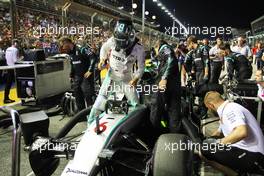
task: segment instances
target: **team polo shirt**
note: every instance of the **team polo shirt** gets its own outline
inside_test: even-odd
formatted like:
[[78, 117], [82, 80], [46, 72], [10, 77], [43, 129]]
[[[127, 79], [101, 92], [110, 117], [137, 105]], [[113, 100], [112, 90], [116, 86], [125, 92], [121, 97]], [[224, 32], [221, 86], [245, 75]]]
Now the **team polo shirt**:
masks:
[[18, 57], [18, 49], [16, 47], [10, 46], [12, 47], [7, 48], [5, 56], [6, 60], [8, 66], [12, 66], [15, 65], [16, 61], [17, 63]]
[[259, 84], [257, 84], [258, 88], [258, 96], [263, 102], [264, 100], [264, 88]]
[[263, 154], [264, 154], [264, 137], [259, 125], [255, 118], [247, 109], [240, 105], [236, 103], [225, 101], [217, 110], [218, 114], [220, 118], [220, 124], [219, 131], [220, 131], [226, 136], [230, 135], [235, 128], [242, 125], [247, 125], [248, 131], [248, 136], [244, 139], [230, 145], [232, 146], [252, 152], [259, 152]]
[[237, 46], [234, 46], [232, 49], [233, 52], [239, 53], [247, 57], [251, 57], [252, 55], [251, 48], [250, 50], [249, 46], [245, 45], [241, 47]]

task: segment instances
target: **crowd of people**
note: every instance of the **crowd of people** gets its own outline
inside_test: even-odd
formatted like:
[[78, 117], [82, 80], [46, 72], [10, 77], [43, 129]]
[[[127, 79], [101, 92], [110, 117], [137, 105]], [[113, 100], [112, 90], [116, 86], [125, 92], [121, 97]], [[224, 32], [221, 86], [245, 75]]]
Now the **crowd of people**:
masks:
[[[16, 28], [17, 32], [17, 36], [16, 38], [20, 40], [20, 48], [25, 50], [30, 49], [44, 49], [47, 55], [53, 55], [59, 53], [59, 39], [66, 34], [61, 33], [53, 31], [44, 30], [44, 28], [57, 28], [62, 27], [61, 22], [62, 21], [61, 17], [56, 14], [49, 14], [41, 12], [33, 11], [29, 11], [25, 9], [19, 9], [17, 12], [17, 16], [18, 16]], [[12, 38], [11, 29], [11, 16], [8, 9], [0, 8], [0, 47], [3, 52], [7, 47], [11, 45], [11, 36]], [[106, 28], [100, 28], [96, 35], [94, 35], [93, 42], [91, 42], [91, 34], [86, 35], [82, 35], [83, 33], [78, 32], [74, 35], [70, 35], [70, 37], [74, 42], [82, 44], [84, 40], [90, 45], [99, 48], [100, 44], [106, 40], [111, 35], [111, 31]], [[73, 27], [77, 29], [81, 29], [90, 26], [88, 22], [78, 21], [70, 19], [67, 22], [67, 27]]]

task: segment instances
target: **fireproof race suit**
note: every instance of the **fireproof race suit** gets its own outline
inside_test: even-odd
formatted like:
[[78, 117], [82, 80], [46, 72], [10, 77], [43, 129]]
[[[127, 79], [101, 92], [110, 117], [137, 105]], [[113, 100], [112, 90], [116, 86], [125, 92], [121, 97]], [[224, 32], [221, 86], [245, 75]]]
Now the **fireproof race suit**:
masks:
[[[105, 43], [103, 45], [100, 52], [100, 59], [102, 60], [109, 59], [109, 65], [110, 67], [101, 87], [99, 93], [98, 97], [96, 99], [90, 114], [88, 118], [88, 125], [93, 122], [100, 113], [105, 110], [105, 105], [110, 92], [120, 92], [124, 93], [130, 105], [135, 106], [139, 103], [138, 95], [135, 87], [130, 86], [129, 83], [132, 79], [136, 78], [140, 79], [144, 73], [145, 59], [145, 54], [144, 47], [138, 43], [138, 40], [135, 41], [133, 45], [129, 48], [125, 50], [121, 49], [117, 52], [113, 36]], [[135, 63], [137, 68], [135, 71]]]

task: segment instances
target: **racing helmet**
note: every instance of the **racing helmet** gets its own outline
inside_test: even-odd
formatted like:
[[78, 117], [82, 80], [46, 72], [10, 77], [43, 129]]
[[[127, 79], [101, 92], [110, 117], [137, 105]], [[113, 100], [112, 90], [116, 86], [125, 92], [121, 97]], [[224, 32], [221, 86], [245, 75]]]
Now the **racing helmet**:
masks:
[[135, 29], [131, 20], [127, 19], [121, 19], [119, 20], [118, 20], [115, 27], [113, 37], [114, 35], [114, 40], [116, 45], [116, 49], [117, 51], [121, 49], [127, 49], [131, 46], [132, 46], [134, 42], [136, 37], [136, 33]]

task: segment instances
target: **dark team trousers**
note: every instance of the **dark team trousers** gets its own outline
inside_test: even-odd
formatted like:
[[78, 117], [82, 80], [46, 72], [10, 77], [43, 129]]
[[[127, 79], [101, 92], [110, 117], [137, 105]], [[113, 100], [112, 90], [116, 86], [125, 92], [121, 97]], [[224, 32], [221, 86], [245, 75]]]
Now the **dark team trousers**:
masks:
[[199, 70], [195, 72], [196, 79], [197, 85], [205, 84], [204, 83], [204, 71], [203, 70]]
[[257, 63], [257, 69], [259, 70], [263, 69], [264, 65], [264, 61], [260, 58], [256, 58], [256, 63], [257, 61], [256, 65]]
[[210, 63], [210, 79], [209, 83], [218, 84], [219, 78], [221, 74], [222, 68], [222, 62], [218, 61], [220, 62], [214, 62], [214, 61]]
[[93, 104], [94, 88], [94, 77], [92, 73], [88, 79], [79, 76], [75, 76], [73, 80], [73, 86], [74, 94], [76, 99], [76, 103], [79, 111], [80, 111], [86, 107], [85, 104], [86, 102], [87, 107]]
[[[160, 128], [161, 121], [162, 117], [164, 117], [167, 111], [169, 117], [168, 118], [170, 132], [175, 133], [179, 132], [181, 128], [181, 120], [180, 109], [181, 101], [180, 94], [181, 96], [180, 86], [172, 85], [168, 84], [165, 92], [159, 92], [161, 91], [155, 92], [153, 93], [151, 99], [151, 111], [150, 118], [152, 123], [156, 128]], [[176, 81], [172, 81], [173, 85], [178, 83]]]
[[221, 147], [217, 147], [221, 145], [222, 144], [217, 144], [216, 143], [215, 148], [211, 146], [209, 150], [201, 150], [202, 154], [209, 160], [214, 161], [230, 168], [241, 173], [263, 173], [264, 175], [264, 155], [260, 153], [255, 152], [251, 152], [235, 147], [227, 146], [223, 147], [223, 144]]
[[252, 70], [250, 70], [246, 68], [240, 68], [240, 69], [237, 74], [236, 76], [237, 80], [241, 80], [250, 79], [252, 75]]
[[13, 70], [7, 70], [7, 77], [5, 87], [4, 100], [8, 100], [9, 98], [10, 91], [12, 84], [12, 83], [14, 80], [15, 79], [14, 72]]

